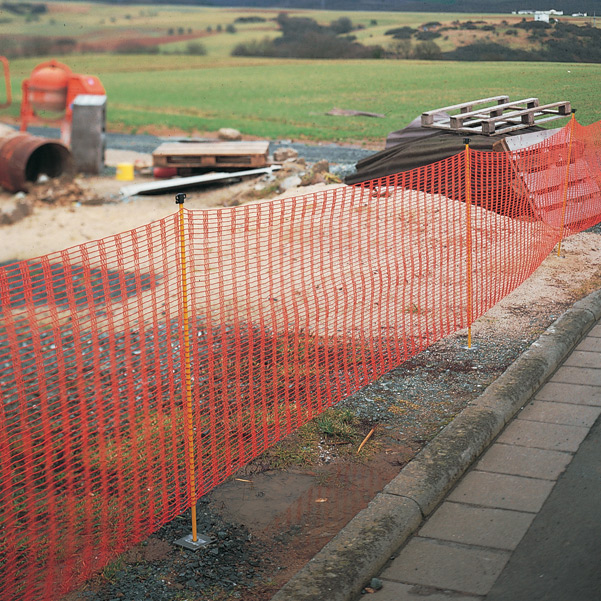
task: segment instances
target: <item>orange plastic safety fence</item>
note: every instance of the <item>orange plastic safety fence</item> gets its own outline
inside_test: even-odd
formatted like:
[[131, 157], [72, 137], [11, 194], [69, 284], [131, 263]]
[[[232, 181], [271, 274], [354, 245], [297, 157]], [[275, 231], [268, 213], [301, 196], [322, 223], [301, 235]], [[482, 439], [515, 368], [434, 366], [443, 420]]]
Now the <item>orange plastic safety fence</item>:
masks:
[[467, 326], [527, 279], [562, 237], [601, 222], [601, 124], [583, 127], [573, 122], [537, 146], [513, 153], [482, 153], [469, 150], [430, 166], [352, 187], [337, 186], [315, 194], [226, 209], [182, 212], [126, 233], [0, 268], [0, 479], [0, 560], [4, 600], [57, 599], [117, 555], [189, 507], [192, 499], [206, 493], [260, 453], [316, 415], [445, 336]]

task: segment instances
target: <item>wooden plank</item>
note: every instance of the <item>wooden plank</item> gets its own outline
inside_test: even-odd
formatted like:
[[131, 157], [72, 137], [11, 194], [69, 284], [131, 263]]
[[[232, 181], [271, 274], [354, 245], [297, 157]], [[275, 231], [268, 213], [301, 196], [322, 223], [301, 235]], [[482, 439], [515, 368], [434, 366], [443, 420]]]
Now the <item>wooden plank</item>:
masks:
[[557, 128], [536, 132], [513, 136], [509, 136], [498, 141], [493, 144], [493, 151], [498, 152], [510, 152], [524, 149], [539, 143], [559, 132], [561, 128]]
[[[564, 192], [562, 187], [555, 190], [542, 193], [535, 193], [531, 194], [531, 199], [534, 207], [537, 211], [543, 211], [552, 207], [563, 206], [564, 198]], [[590, 182], [581, 181], [569, 186], [566, 194], [567, 202], [571, 204], [578, 202], [581, 203], [599, 195], [599, 188], [595, 185], [591, 187]]]
[[153, 156], [160, 156], [177, 154], [184, 156], [195, 156], [199, 155], [203, 156], [218, 155], [252, 155], [256, 154], [261, 155], [267, 153], [269, 148], [269, 142], [265, 141], [258, 141], [254, 142], [198, 142], [194, 143], [184, 142], [171, 142], [163, 143], [152, 152]]
[[[421, 119], [421, 126], [453, 131], [459, 133], [479, 133], [490, 136], [502, 133], [507, 133], [567, 116], [571, 111], [570, 102], [564, 101], [540, 105], [538, 98], [533, 97], [509, 102], [509, 96], [496, 96], [441, 108], [423, 113]], [[492, 102], [496, 101], [497, 105], [475, 108], [478, 105]], [[460, 114], [448, 115], [448, 111], [460, 109]], [[435, 121], [437, 115], [446, 117]]]
[[[520, 175], [525, 185], [531, 193], [535, 193], [545, 190], [565, 186], [566, 174], [565, 166], [559, 169], [555, 166], [548, 170], [529, 173], [521, 173]], [[568, 186], [572, 186], [587, 178], [589, 174], [586, 162], [582, 159], [579, 159], [570, 165]], [[597, 192], [599, 191], [593, 179], [590, 184], [593, 184]]]
[[183, 155], [169, 155], [153, 157], [153, 166], [158, 167], [201, 168], [251, 167], [256, 168], [263, 167], [268, 165], [268, 158], [263, 155], [191, 155], [187, 156]]
[[[496, 125], [501, 123], [501, 131], [512, 131], [517, 129], [531, 126], [537, 123], [545, 122], [557, 118], [561, 118], [567, 116], [571, 111], [571, 104], [566, 101], [562, 101], [539, 106], [538, 107], [512, 111], [503, 115], [482, 119], [482, 132], [487, 135], [491, 135], [496, 133]], [[502, 126], [502, 122], [508, 122], [515, 118], [519, 118], [521, 122], [516, 128], [516, 124], [512, 123], [505, 127]], [[537, 114], [543, 118], [536, 120]], [[557, 112], [552, 110], [557, 108]], [[541, 116], [548, 115], [545, 117]]]
[[[504, 134], [565, 117], [566, 115], [558, 113], [551, 114], [545, 113], [538, 115], [535, 112], [530, 115], [531, 111], [536, 111], [536, 109], [527, 109], [523, 111], [525, 116], [518, 115], [519, 122], [512, 121], [508, 114], [501, 117], [496, 117], [489, 119], [475, 120], [464, 125], [464, 127], [450, 128], [450, 120], [434, 123], [428, 127], [459, 133], [488, 135], [488, 136]], [[516, 119], [515, 114], [513, 119]]]
[[[557, 133], [560, 129], [556, 129], [509, 137], [500, 140], [493, 146], [493, 150], [511, 152], [511, 164], [514, 175], [512, 186], [517, 195], [527, 199], [535, 215], [547, 223], [558, 227], [564, 200], [568, 202], [565, 220], [566, 225], [586, 220], [599, 213], [601, 202], [601, 188], [592, 175], [588, 160], [576, 155], [566, 171], [567, 165], [558, 170], [556, 165], [550, 165], [546, 169], [544, 159], [542, 165], [537, 160], [532, 163], [523, 160], [521, 150], [527, 150], [530, 146], [542, 142]], [[571, 110], [570, 103], [553, 103], [553, 107], [567, 114]], [[561, 139], [555, 144], [550, 143], [549, 148], [553, 149], [565, 147], [567, 157], [566, 139]], [[546, 147], [540, 147], [541, 159], [553, 156], [546, 153]]]
[[[591, 195], [580, 198], [579, 206], [572, 204], [567, 205], [564, 217], [564, 226], [569, 226], [576, 223], [586, 221], [592, 217], [598, 216], [601, 209], [601, 203], [598, 198], [595, 201]], [[559, 228], [561, 224], [561, 218], [563, 210], [563, 204], [558, 204], [553, 208], [540, 211], [539, 216], [544, 222]]]

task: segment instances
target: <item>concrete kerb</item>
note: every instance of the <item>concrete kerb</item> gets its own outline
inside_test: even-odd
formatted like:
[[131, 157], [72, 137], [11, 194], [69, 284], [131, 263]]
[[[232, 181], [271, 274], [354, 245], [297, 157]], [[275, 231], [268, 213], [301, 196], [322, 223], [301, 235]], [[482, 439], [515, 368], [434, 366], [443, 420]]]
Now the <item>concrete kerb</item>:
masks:
[[445, 495], [513, 417], [552, 375], [567, 356], [601, 317], [601, 290], [577, 302], [547, 329], [543, 335], [472, 403], [436, 436], [364, 510], [359, 513], [273, 597], [271, 601], [351, 601], [418, 527], [443, 499]]

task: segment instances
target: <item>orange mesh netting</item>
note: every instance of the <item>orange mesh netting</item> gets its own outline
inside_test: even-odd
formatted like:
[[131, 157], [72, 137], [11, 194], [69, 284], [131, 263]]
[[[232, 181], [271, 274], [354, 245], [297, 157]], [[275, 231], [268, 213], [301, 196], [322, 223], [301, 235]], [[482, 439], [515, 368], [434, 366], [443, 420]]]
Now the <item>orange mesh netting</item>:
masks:
[[55, 599], [72, 589], [117, 554], [147, 536], [274, 443], [315, 416], [446, 335], [468, 326], [531, 275], [563, 236], [585, 229], [601, 221], [601, 123], [585, 127], [572, 123], [540, 145], [512, 153], [482, 153], [469, 150], [435, 164], [353, 187], [339, 186], [314, 194], [226, 209], [179, 212], [144, 227], [59, 252], [0, 268], [0, 479], [0, 559], [4, 600]]

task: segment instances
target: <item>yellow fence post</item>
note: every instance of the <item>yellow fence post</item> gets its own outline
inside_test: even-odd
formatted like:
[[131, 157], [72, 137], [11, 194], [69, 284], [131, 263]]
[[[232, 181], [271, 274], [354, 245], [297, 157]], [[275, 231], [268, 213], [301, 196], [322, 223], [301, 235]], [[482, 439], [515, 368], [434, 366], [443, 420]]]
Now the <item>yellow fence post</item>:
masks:
[[211, 538], [205, 535], [199, 536], [197, 530], [197, 519], [196, 510], [197, 498], [195, 478], [195, 467], [194, 422], [193, 416], [189, 329], [189, 313], [185, 230], [184, 209], [185, 194], [179, 192], [176, 196], [176, 204], [178, 204], [179, 232], [180, 273], [182, 288], [183, 342], [184, 367], [185, 411], [184, 427], [187, 440], [187, 463], [190, 486], [191, 518], [192, 534], [175, 541], [175, 543], [191, 550], [196, 550], [210, 542]]
[[465, 137], [464, 141], [465, 147], [465, 175], [466, 197], [465, 201], [466, 207], [466, 230], [467, 274], [467, 308], [468, 338], [467, 347], [471, 349], [471, 326], [473, 319], [472, 296], [472, 247], [471, 224], [471, 176], [470, 153], [469, 149], [470, 139]]
[[567, 206], [569, 182], [570, 167], [571, 161], [571, 156], [573, 133], [575, 121], [575, 109], [572, 109], [572, 117], [570, 123], [570, 129], [568, 149], [567, 162], [566, 174], [564, 190], [564, 195], [562, 207], [560, 230], [560, 239], [559, 239], [557, 255], [559, 258], [561, 250], [561, 244], [563, 239]]

